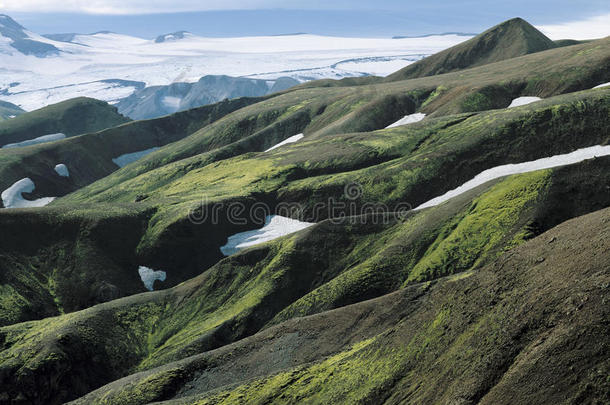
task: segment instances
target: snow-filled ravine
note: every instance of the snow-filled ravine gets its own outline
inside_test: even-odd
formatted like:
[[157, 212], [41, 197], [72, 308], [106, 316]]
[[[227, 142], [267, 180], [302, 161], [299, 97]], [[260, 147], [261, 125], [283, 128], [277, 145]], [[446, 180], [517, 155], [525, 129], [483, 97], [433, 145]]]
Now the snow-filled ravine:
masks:
[[10, 187], [2, 192], [1, 196], [3, 204], [5, 208], [16, 208], [37, 207], [41, 207], [46, 205], [53, 201], [56, 197], [47, 197], [34, 200], [27, 200], [23, 198], [22, 193], [32, 193], [35, 189], [35, 183], [29, 178], [25, 178], [16, 182]]
[[511, 108], [525, 105], [533, 103], [542, 100], [541, 98], [532, 96], [522, 96], [524, 97], [519, 97], [513, 100], [512, 100], [511, 104], [506, 108]]
[[443, 195], [435, 198], [415, 208], [415, 210], [419, 210], [430, 207], [436, 206], [452, 198], [460, 195], [470, 190], [491, 180], [497, 179], [505, 176], [552, 168], [577, 163], [588, 159], [610, 155], [610, 145], [602, 146], [598, 145], [577, 150], [568, 154], [564, 154], [516, 164], [510, 164], [498, 166], [484, 171], [479, 174], [469, 181], [455, 189], [449, 191]]
[[159, 149], [159, 147], [154, 147], [149, 149], [131, 153], [125, 154], [118, 157], [112, 159], [113, 162], [121, 168], [140, 159], [149, 154]]
[[63, 164], [57, 164], [54, 168], [55, 171], [59, 176], [64, 177], [69, 177], [69, 171], [66, 165], [62, 163]]
[[1, 147], [4, 148], [16, 148], [45, 143], [63, 139], [66, 138], [66, 135], [62, 133], [58, 133], [54, 134], [50, 134], [41, 136], [36, 138], [15, 143], [7, 144]]
[[243, 249], [276, 239], [307, 228], [316, 224], [314, 223], [303, 222], [293, 219], [276, 215], [266, 216], [265, 225], [260, 229], [239, 233], [229, 237], [227, 244], [221, 247], [220, 250], [225, 256], [229, 256], [238, 252]]
[[595, 89], [596, 89], [610, 86], [610, 82], [606, 82], [608, 83], [605, 83], [598, 85], [592, 88]]
[[292, 136], [285, 140], [277, 144], [266, 150], [264, 152], [268, 152], [278, 148], [287, 144], [294, 143], [298, 141], [304, 137], [304, 134], [299, 134]]
[[140, 266], [138, 270], [141, 279], [146, 289], [150, 291], [154, 291], [154, 282], [158, 280], [162, 282], [166, 280], [166, 272], [162, 271], [156, 271], [144, 266]]
[[426, 115], [427, 114], [421, 113], [415, 113], [413, 114], [407, 115], [396, 122], [386, 127], [385, 129], [393, 128], [418, 122], [424, 119]]

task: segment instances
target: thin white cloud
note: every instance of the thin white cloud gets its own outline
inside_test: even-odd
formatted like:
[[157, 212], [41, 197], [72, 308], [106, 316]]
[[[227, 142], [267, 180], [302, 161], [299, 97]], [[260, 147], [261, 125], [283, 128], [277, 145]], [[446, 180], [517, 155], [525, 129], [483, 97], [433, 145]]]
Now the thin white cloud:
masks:
[[216, 0], [201, 1], [197, 0], [176, 0], [172, 1], [164, 0], [62, 0], [61, 2], [53, 0], [0, 0], [0, 12], [70, 12], [94, 14], [113, 14], [117, 15], [128, 14], [162, 13], [196, 11], [242, 9], [251, 9], [283, 6], [283, 2], [276, 0], [240, 0], [236, 1]]
[[581, 40], [602, 38], [610, 35], [610, 14], [603, 15], [583, 20], [567, 22], [556, 24], [545, 25], [537, 26], [537, 28], [550, 38], [554, 40], [563, 39], [576, 39]]

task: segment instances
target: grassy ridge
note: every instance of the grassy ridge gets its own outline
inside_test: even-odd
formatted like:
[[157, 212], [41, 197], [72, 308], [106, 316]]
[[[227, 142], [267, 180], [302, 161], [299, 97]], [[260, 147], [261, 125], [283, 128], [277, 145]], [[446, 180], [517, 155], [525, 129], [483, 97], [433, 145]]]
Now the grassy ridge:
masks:
[[[0, 189], [4, 190], [16, 181], [29, 176], [36, 184], [35, 197], [51, 196], [61, 196], [78, 189], [110, 174], [119, 168], [112, 159], [124, 154], [161, 146], [183, 138], [218, 119], [224, 115], [256, 101], [256, 99], [237, 99], [195, 109], [152, 120], [132, 122], [104, 130], [51, 143], [13, 149], [0, 150]], [[58, 162], [66, 164], [70, 172], [70, 178], [58, 176], [53, 169]], [[58, 110], [64, 111], [66, 107], [63, 102], [46, 108], [53, 111]]]
[[533, 53], [555, 48], [557, 45], [534, 27], [527, 22], [520, 18], [514, 18], [498, 25], [462, 43], [412, 64], [387, 77], [385, 81], [395, 81], [441, 74], [457, 70], [484, 65]]
[[[579, 201], [610, 182], [607, 158], [555, 170], [516, 176], [478, 189], [443, 206], [418, 212], [404, 222], [391, 219], [384, 224], [367, 221], [356, 225], [349, 220], [338, 223], [326, 222], [306, 231], [242, 253], [224, 260], [198, 277], [169, 290], [129, 297], [56, 318], [4, 327], [0, 331], [3, 343], [0, 364], [11, 385], [23, 391], [28, 384], [39, 384], [47, 378], [45, 370], [63, 368], [63, 364], [78, 364], [98, 371], [94, 376], [75, 368], [55, 379], [46, 394], [52, 397], [69, 381], [86, 392], [98, 385], [139, 369], [144, 370], [225, 345], [271, 325], [297, 316], [316, 313], [385, 294], [422, 279], [431, 280], [459, 271], [467, 272], [495, 260], [503, 251], [514, 247], [545, 230], [542, 224], [551, 226], [566, 219], [610, 204], [608, 195], [557, 215], [556, 204], [567, 190]], [[479, 235], [468, 244], [455, 244], [463, 235]], [[462, 264], [450, 268], [445, 264], [453, 260]], [[577, 190], [571, 188], [577, 179], [582, 181]], [[310, 255], [311, 250], [325, 253], [314, 257]], [[19, 372], [25, 366], [29, 371], [27, 375]], [[488, 224], [482, 233], [481, 224]]]
[[[401, 128], [366, 133], [319, 137], [268, 153], [249, 154], [210, 164], [190, 164], [196, 159], [208, 159], [209, 155], [203, 154], [183, 162], [166, 165], [93, 197], [83, 196], [88, 188], [59, 200], [53, 209], [0, 212], [0, 221], [5, 229], [15, 229], [5, 235], [0, 254], [5, 256], [3, 323], [12, 323], [63, 310], [70, 312], [103, 300], [99, 290], [111, 288], [114, 298], [144, 290], [136, 275], [137, 265], [143, 265], [167, 271], [169, 276], [163, 286], [171, 286], [199, 274], [222, 258], [219, 248], [231, 234], [259, 226], [253, 223], [239, 224], [229, 222], [226, 212], [229, 202], [241, 202], [247, 208], [258, 202], [265, 202], [272, 208], [282, 202], [299, 203], [307, 220], [320, 221], [328, 216], [328, 208], [317, 211], [319, 217], [311, 217], [314, 207], [329, 200], [344, 201], [344, 187], [352, 181], [362, 185], [362, 197], [354, 202], [357, 210], [367, 203], [384, 203], [391, 207], [398, 203], [410, 202], [414, 206], [457, 186], [485, 169], [504, 163], [530, 160], [608, 141], [604, 128], [608, 125], [608, 90], [595, 90], [560, 97], [517, 109], [491, 111], [481, 114], [444, 117]], [[89, 226], [88, 217], [97, 218], [100, 209], [107, 223], [129, 240], [117, 248], [124, 259], [114, 260], [109, 251], [94, 249], [100, 258], [88, 261], [86, 266], [74, 258], [92, 255], [87, 246], [101, 244], [113, 236], [102, 228]], [[189, 221], [192, 210], [204, 209], [210, 212], [215, 205], [223, 203], [225, 208], [219, 212], [220, 222], [213, 222], [210, 217], [200, 225]], [[68, 208], [72, 219], [55, 219], [54, 226], [73, 224], [63, 239], [54, 238], [51, 227], [42, 226], [51, 218]], [[33, 233], [46, 236], [36, 239], [35, 250], [23, 250], [19, 239]], [[434, 259], [448, 268], [456, 264], [442, 255]], [[421, 263], [421, 277], [431, 272]], [[54, 258], [62, 250], [65, 258], [57, 262]], [[78, 289], [71, 290], [76, 277], [80, 279]], [[361, 269], [363, 275], [377, 263]], [[341, 303], [343, 292], [332, 300]], [[125, 217], [137, 218], [135, 226]], [[452, 244], [460, 244], [459, 237]]]
[[63, 133], [69, 137], [100, 130], [122, 124], [131, 120], [119, 114], [116, 109], [105, 102], [89, 98], [81, 97], [62, 102], [30, 112], [24, 113], [12, 119], [0, 122], [0, 146], [31, 139], [44, 135], [56, 133]]

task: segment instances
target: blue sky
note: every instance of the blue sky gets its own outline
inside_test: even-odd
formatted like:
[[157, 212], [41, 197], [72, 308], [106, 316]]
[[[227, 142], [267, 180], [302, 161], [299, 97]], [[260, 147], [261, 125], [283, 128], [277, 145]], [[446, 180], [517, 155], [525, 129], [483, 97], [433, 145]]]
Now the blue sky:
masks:
[[352, 0], [307, 0], [280, 1], [276, 0], [207, 1], [185, 0], [0, 0], [0, 12], [8, 14], [33, 31], [43, 33], [77, 32], [84, 33], [107, 30], [150, 38], [162, 33], [183, 30], [206, 36], [268, 35], [302, 32], [326, 35], [365, 36], [387, 37], [398, 35], [420, 35], [445, 32], [479, 32], [511, 17], [519, 16], [537, 25], [556, 24], [610, 14], [610, 3], [606, 0], [579, 1], [569, 0], [513, 0], [505, 2], [493, 2], [481, 0], [454, 1], [448, 0], [380, 0], [374, 1]]

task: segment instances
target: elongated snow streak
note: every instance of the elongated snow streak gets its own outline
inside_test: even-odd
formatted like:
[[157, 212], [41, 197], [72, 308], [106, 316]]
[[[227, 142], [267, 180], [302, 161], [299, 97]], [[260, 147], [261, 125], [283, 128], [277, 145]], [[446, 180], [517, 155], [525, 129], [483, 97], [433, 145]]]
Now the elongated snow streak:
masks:
[[222, 246], [220, 250], [226, 257], [236, 253], [245, 248], [253, 246], [276, 239], [307, 228], [316, 224], [313, 223], [303, 222], [289, 218], [276, 215], [266, 216], [265, 225], [260, 229], [240, 233], [230, 236], [226, 245]]
[[588, 159], [610, 155], [610, 145], [604, 146], [599, 145], [577, 150], [567, 154], [557, 155], [532, 161], [522, 163], [502, 165], [484, 171], [469, 181], [458, 187], [415, 208], [414, 211], [436, 206], [452, 198], [460, 195], [470, 190], [491, 180], [510, 175], [518, 174], [557, 167], [581, 162]]
[[298, 134], [293, 136], [292, 136], [268, 149], [264, 152], [268, 152], [285, 145], [287, 144], [294, 143], [298, 141], [304, 137], [304, 134]]
[[386, 129], [397, 127], [418, 122], [424, 119], [426, 115], [427, 114], [421, 113], [416, 113], [405, 116], [396, 122], [390, 125], [385, 128]]
[[5, 208], [18, 208], [37, 207], [41, 207], [46, 205], [53, 201], [56, 197], [47, 197], [34, 200], [27, 200], [23, 198], [22, 193], [32, 193], [35, 189], [35, 185], [30, 178], [23, 178], [1, 193], [2, 202]]
[[511, 102], [511, 104], [506, 108], [511, 108], [525, 105], [542, 100], [541, 98], [537, 97], [519, 97], [515, 99]]
[[69, 177], [69, 171], [66, 165], [64, 164], [57, 164], [54, 168], [55, 171], [59, 176], [64, 177]]
[[156, 271], [144, 266], [140, 266], [138, 270], [141, 279], [146, 289], [150, 291], [154, 291], [154, 282], [158, 280], [161, 281], [166, 281], [166, 272], [162, 271]]
[[3, 145], [2, 148], [16, 148], [39, 144], [50, 142], [66, 138], [66, 135], [62, 133], [57, 133], [55, 134], [50, 134], [38, 137], [33, 139], [27, 140], [20, 142]]
[[149, 149], [141, 151], [125, 154], [111, 160], [121, 168], [142, 158], [147, 155], [159, 149], [159, 147], [154, 147]]
[[592, 88], [595, 89], [601, 88], [605, 87], [610, 86], [610, 82], [606, 82], [608, 83], [601, 84], [594, 87]]

